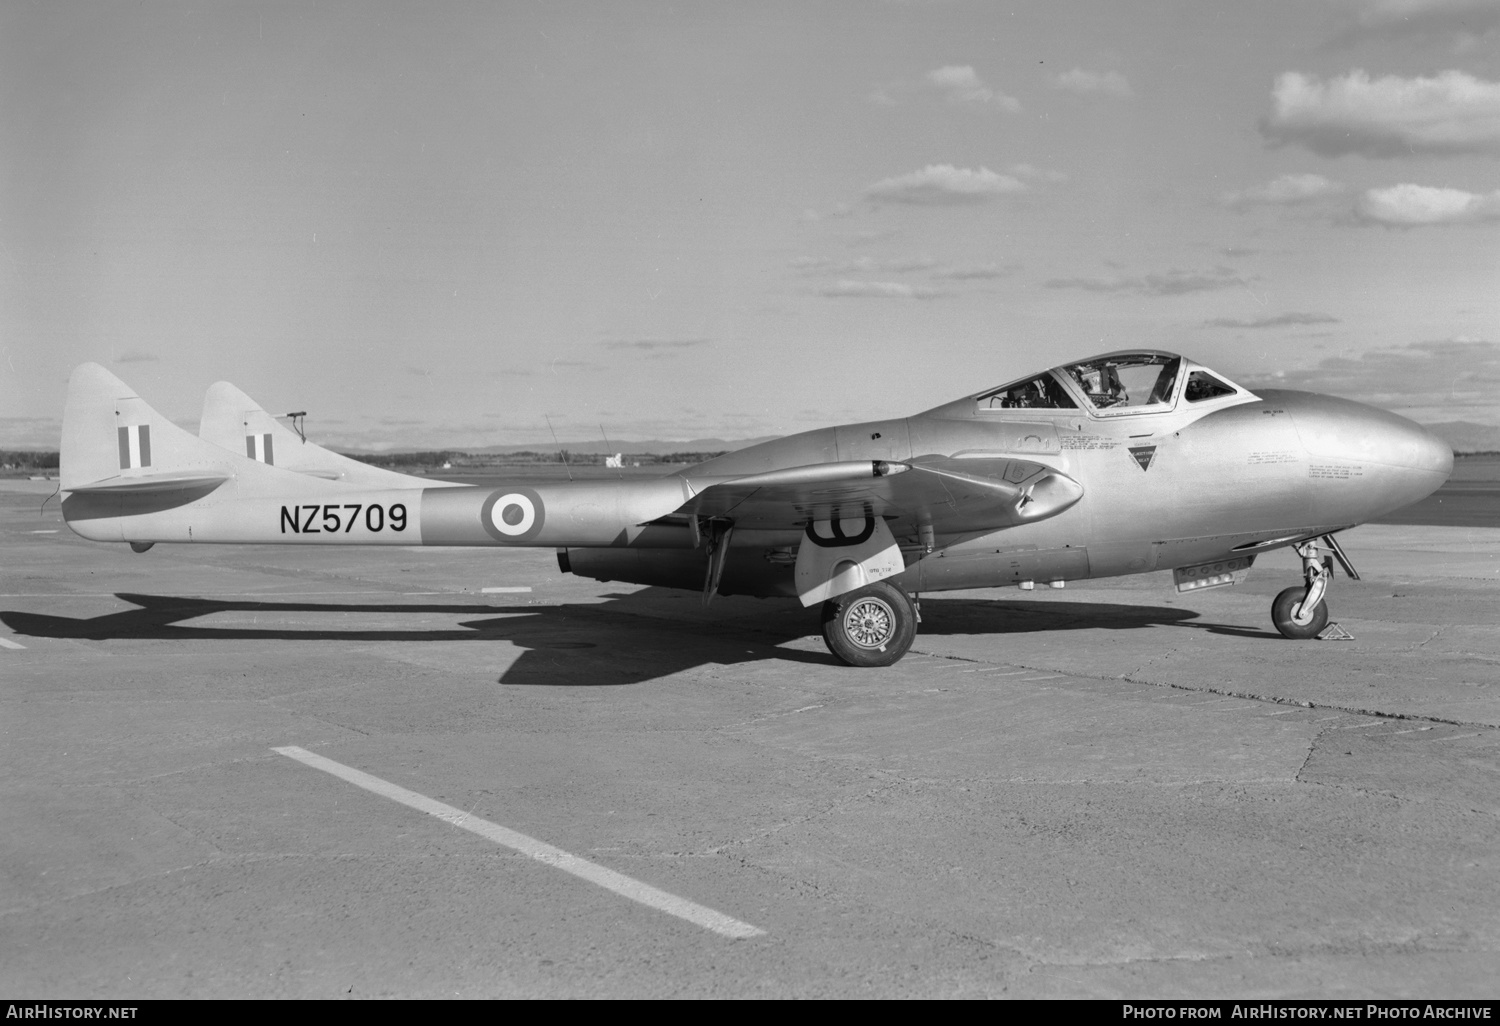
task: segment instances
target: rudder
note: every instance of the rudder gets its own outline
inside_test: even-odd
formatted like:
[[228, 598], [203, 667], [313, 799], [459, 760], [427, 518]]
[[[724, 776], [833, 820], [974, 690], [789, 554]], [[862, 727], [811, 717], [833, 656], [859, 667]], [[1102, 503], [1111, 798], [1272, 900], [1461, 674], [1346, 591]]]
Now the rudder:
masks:
[[60, 484], [63, 491], [76, 491], [111, 483], [116, 487], [174, 473], [193, 472], [224, 473], [215, 461], [204, 459], [196, 441], [140, 398], [135, 390], [98, 364], [86, 363], [75, 369], [69, 381], [60, 448]]

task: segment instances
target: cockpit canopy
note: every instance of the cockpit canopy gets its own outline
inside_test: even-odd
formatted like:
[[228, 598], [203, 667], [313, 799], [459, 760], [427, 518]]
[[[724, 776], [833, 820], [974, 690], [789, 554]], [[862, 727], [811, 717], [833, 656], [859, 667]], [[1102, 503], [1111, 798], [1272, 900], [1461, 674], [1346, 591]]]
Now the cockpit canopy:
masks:
[[1092, 357], [1008, 384], [975, 397], [978, 412], [1019, 409], [1036, 410], [1082, 410], [1099, 417], [1168, 412], [1182, 404], [1197, 406], [1218, 400], [1254, 398], [1250, 393], [1221, 376], [1179, 355], [1160, 351], [1123, 351]]

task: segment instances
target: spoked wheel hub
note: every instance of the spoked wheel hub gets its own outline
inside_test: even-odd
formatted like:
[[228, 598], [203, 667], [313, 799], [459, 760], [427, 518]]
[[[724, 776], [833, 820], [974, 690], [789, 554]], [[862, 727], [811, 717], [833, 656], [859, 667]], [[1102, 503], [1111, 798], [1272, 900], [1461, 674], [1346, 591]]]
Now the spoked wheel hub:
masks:
[[878, 649], [887, 645], [894, 635], [897, 615], [888, 603], [873, 596], [866, 596], [851, 604], [844, 615], [844, 631], [853, 643], [863, 649]]
[[823, 608], [823, 634], [830, 651], [840, 660], [850, 665], [866, 667], [891, 665], [907, 653], [915, 637], [916, 611], [911, 599], [896, 585], [881, 581], [827, 601]]

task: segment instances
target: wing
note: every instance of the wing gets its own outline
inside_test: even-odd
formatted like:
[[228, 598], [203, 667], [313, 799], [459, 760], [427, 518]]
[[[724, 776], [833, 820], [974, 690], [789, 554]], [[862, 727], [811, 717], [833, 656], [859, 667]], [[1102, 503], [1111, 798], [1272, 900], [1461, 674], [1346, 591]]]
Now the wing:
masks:
[[737, 478], [687, 478], [694, 497], [675, 511], [673, 515], [731, 519], [741, 528], [800, 528], [813, 521], [853, 517], [869, 513], [905, 523], [931, 525], [939, 534], [991, 530], [1049, 518], [1072, 506], [1083, 496], [1082, 486], [1069, 476], [1041, 464], [1019, 459], [955, 459], [934, 455], [903, 462], [853, 461], [820, 464]]

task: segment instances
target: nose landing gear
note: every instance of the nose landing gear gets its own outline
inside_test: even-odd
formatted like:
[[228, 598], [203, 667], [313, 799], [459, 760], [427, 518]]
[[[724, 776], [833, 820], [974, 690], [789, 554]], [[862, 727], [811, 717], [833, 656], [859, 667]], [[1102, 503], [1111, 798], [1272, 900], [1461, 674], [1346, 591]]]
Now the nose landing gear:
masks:
[[1304, 586], [1285, 589], [1276, 596], [1272, 606], [1273, 623], [1281, 634], [1290, 639], [1308, 639], [1318, 636], [1327, 626], [1329, 614], [1325, 597], [1332, 578], [1332, 570], [1335, 559], [1352, 580], [1361, 579], [1331, 534], [1292, 546], [1303, 560]]

